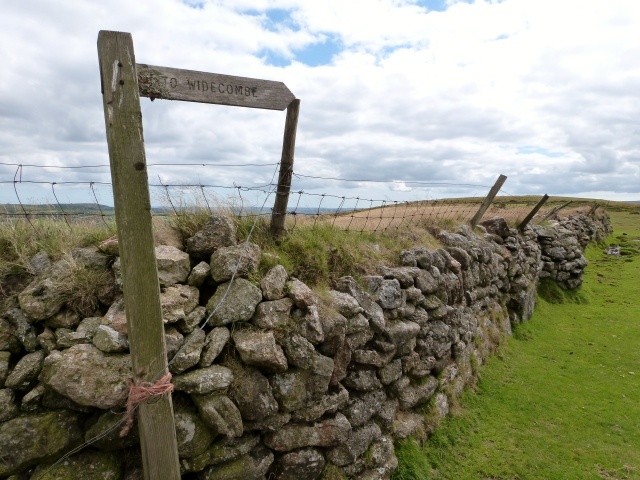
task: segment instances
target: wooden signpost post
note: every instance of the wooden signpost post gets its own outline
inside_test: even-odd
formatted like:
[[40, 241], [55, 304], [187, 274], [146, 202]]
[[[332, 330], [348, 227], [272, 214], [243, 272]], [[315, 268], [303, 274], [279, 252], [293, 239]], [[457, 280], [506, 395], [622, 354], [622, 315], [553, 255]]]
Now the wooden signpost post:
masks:
[[[99, 31], [98, 50], [106, 130], [112, 178], [123, 282], [123, 289], [134, 381], [138, 384], [153, 384], [167, 372], [166, 349], [151, 219], [151, 208], [143, 136], [140, 96], [156, 99], [178, 100], [276, 110], [288, 109], [283, 146], [281, 169], [280, 178], [290, 182], [277, 190], [276, 200], [283, 223], [290, 185], [299, 103], [285, 85], [279, 82], [136, 64], [131, 33]], [[152, 402], [139, 403], [138, 422], [145, 480], [180, 479], [176, 436], [171, 397], [165, 394]]]

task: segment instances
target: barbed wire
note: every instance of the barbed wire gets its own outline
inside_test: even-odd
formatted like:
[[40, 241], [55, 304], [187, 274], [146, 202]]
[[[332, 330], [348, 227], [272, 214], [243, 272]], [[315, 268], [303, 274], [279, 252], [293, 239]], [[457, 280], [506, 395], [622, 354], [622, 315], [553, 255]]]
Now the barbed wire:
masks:
[[[285, 225], [290, 230], [306, 225], [329, 224], [333, 227], [359, 232], [377, 232], [408, 227], [419, 224], [427, 225], [440, 222], [464, 222], [470, 220], [480, 204], [478, 193], [483, 194], [492, 187], [482, 184], [426, 181], [422, 180], [388, 180], [344, 178], [293, 172], [291, 176], [303, 182], [307, 180], [322, 180], [326, 182], [399, 185], [423, 189], [434, 197], [442, 197], [437, 190], [453, 188], [457, 191], [470, 191], [466, 197], [421, 199], [412, 201], [383, 198], [370, 198], [353, 194], [317, 193], [317, 189], [291, 191]], [[109, 164], [77, 165], [43, 165], [0, 162], [4, 166], [17, 167], [12, 179], [0, 179], [0, 186], [12, 184], [17, 206], [10, 209], [0, 207], [0, 218], [25, 218], [35, 230], [36, 226], [31, 220], [40, 217], [60, 218], [71, 228], [71, 222], [95, 217], [106, 225], [115, 215], [114, 208], [100, 203], [98, 193], [108, 188], [108, 204], [112, 202], [111, 182], [103, 180], [83, 180], [60, 178], [55, 181], [28, 178], [26, 168], [37, 170], [51, 169], [72, 170], [109, 168]], [[151, 208], [153, 216], [177, 216], [189, 214], [200, 207], [212, 214], [219, 210], [229, 210], [238, 217], [254, 216], [258, 210], [257, 206], [277, 185], [272, 181], [250, 186], [234, 184], [199, 182], [166, 182], [158, 174], [158, 181], [149, 183], [150, 191], [161, 197], [165, 206]], [[485, 218], [498, 215], [509, 221], [516, 221], [525, 217], [535, 202], [530, 201], [515, 205], [501, 203], [498, 197], [485, 214]], [[226, 167], [277, 167], [280, 163], [226, 163], [204, 162], [179, 163], [168, 162], [164, 163], [148, 163], [147, 167], [170, 167], [201, 166], [207, 168]], [[44, 190], [48, 188], [53, 200], [47, 203], [28, 204], [18, 186], [32, 186]], [[72, 204], [61, 201], [61, 194], [73, 188], [74, 195], [85, 189], [86, 202], [75, 202], [83, 206], [81, 212]], [[225, 203], [232, 208], [221, 208], [218, 204], [220, 195], [226, 196]], [[260, 208], [260, 216], [266, 217], [272, 213]], [[541, 218], [547, 210], [542, 209], [537, 218]], [[256, 195], [252, 201], [247, 197]]]

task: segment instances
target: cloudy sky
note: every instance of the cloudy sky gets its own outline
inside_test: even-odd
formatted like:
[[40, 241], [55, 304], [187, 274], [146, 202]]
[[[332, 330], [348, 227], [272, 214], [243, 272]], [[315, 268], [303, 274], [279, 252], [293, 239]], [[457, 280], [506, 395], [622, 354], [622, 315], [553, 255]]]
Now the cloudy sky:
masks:
[[[4, 1], [0, 21], [0, 182], [0, 203], [25, 202], [51, 202], [54, 194], [63, 202], [98, 201], [110, 204], [108, 159], [96, 45], [99, 30], [123, 31], [132, 33], [137, 62], [284, 82], [301, 102], [292, 190], [305, 192], [302, 204], [317, 205], [321, 194], [399, 201], [458, 196], [483, 196], [501, 173], [508, 177], [502, 193], [565, 195], [640, 201], [640, 4], [637, 0], [321, 0], [65, 0]], [[286, 112], [141, 99], [150, 184], [196, 184], [251, 188], [271, 183], [280, 154]], [[261, 203], [259, 192], [243, 190], [247, 203]], [[235, 189], [208, 189], [223, 196]], [[32, 166], [85, 167], [77, 169], [45, 168]], [[73, 182], [95, 182], [93, 188]], [[154, 199], [161, 189], [152, 187]], [[326, 198], [327, 206], [338, 199]]]

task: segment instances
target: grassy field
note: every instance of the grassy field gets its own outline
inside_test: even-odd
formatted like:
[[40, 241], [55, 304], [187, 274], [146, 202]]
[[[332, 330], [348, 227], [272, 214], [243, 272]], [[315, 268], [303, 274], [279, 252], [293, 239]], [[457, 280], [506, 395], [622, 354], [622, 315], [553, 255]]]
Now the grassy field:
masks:
[[476, 389], [463, 394], [460, 412], [446, 420], [422, 448], [411, 439], [398, 445], [401, 467], [394, 480], [460, 479], [581, 479], [640, 479], [640, 309], [638, 296], [640, 281], [640, 217], [637, 210], [610, 209], [615, 231], [606, 243], [619, 245], [627, 255], [613, 257], [604, 253], [604, 246], [591, 246], [586, 253], [590, 262], [583, 287], [576, 293], [569, 295], [547, 285], [531, 321], [518, 327], [497, 355], [481, 368], [481, 379]]

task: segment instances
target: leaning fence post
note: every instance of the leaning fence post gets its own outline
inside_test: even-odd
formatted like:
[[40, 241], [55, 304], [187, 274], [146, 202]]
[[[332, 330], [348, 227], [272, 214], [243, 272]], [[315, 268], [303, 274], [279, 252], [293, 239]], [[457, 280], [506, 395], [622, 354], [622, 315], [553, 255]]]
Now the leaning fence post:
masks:
[[[99, 31], [98, 48], [107, 139], [110, 161], [123, 282], [123, 290], [134, 382], [155, 383], [167, 370], [166, 349], [151, 219], [151, 209], [143, 137], [141, 110], [132, 37], [130, 33]], [[170, 395], [163, 395], [156, 400], [139, 404], [138, 423], [145, 480], [180, 479], [180, 472], [174, 419]]]
[[600, 205], [596, 202], [590, 210], [587, 215], [587, 216], [591, 216], [595, 214], [595, 212], [599, 207]]
[[557, 212], [566, 207], [570, 204], [572, 203], [572, 201], [568, 201], [568, 202], [556, 207], [545, 215], [541, 220], [541, 222], [551, 217], [557, 213]]
[[537, 204], [519, 225], [517, 229], [521, 232], [532, 219], [544, 204], [545, 204], [549, 197], [546, 193]]
[[507, 178], [506, 176], [501, 174], [498, 178], [494, 185], [491, 189], [487, 196], [483, 201], [480, 207], [470, 222], [472, 228], [476, 226], [482, 218], [484, 214], [490, 205]]
[[276, 196], [272, 213], [270, 228], [271, 235], [276, 238], [280, 236], [284, 233], [288, 201], [290, 190], [292, 177], [297, 127], [300, 103], [300, 99], [294, 99], [287, 108], [287, 113], [284, 134], [282, 152]]

